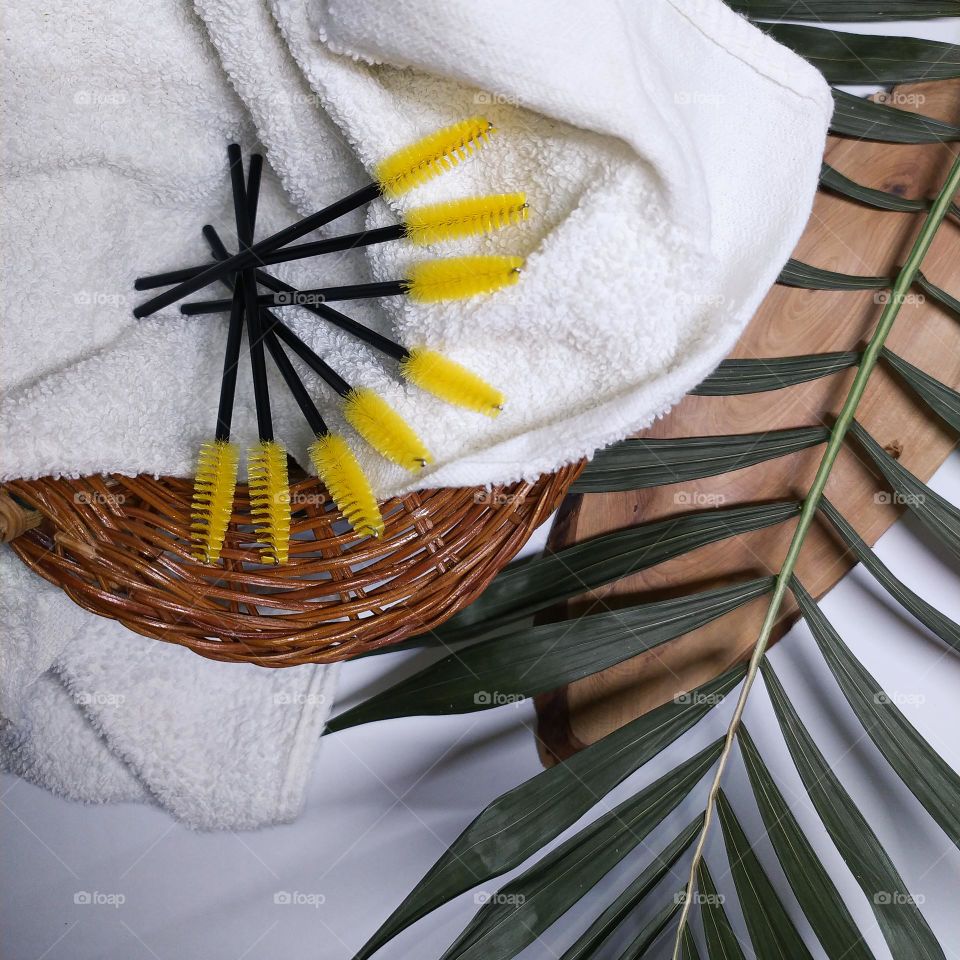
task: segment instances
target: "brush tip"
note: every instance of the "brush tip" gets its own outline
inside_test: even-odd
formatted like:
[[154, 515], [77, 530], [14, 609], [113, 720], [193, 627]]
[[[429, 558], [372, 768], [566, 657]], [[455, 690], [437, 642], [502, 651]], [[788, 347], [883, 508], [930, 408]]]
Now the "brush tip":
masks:
[[355, 456], [344, 438], [334, 433], [317, 437], [310, 447], [309, 454], [318, 476], [326, 488], [337, 507], [356, 533], [378, 538], [384, 534], [385, 526], [379, 507], [368, 480]]
[[291, 511], [286, 449], [277, 441], [261, 441], [248, 452], [248, 481], [251, 512], [259, 541], [263, 546], [261, 550], [261, 560], [278, 565], [288, 563], [291, 522]]
[[191, 539], [193, 543], [193, 556], [200, 562], [213, 564], [219, 559], [233, 510], [239, 458], [239, 450], [233, 443], [219, 440], [205, 443], [200, 448], [194, 484], [191, 512]]
[[464, 366], [434, 350], [424, 347], [417, 347], [410, 350], [400, 366], [401, 373], [404, 378], [418, 387], [454, 405], [480, 413], [492, 418], [502, 411], [505, 400], [503, 393]]
[[405, 235], [412, 242], [419, 245], [426, 245], [446, 241], [462, 239], [470, 236], [490, 233], [528, 220], [529, 207], [522, 192], [472, 197], [410, 209], [404, 217]]
[[406, 283], [408, 294], [413, 301], [424, 303], [466, 298], [494, 292], [517, 282], [524, 262], [522, 258], [511, 256], [466, 256], [425, 261], [411, 266]]
[[384, 195], [393, 198], [397, 197], [439, 175], [465, 159], [484, 144], [495, 127], [486, 117], [474, 116], [436, 131], [387, 157], [375, 167], [374, 174]]
[[343, 413], [349, 424], [381, 455], [406, 469], [415, 471], [432, 462], [432, 456], [416, 433], [392, 407], [372, 390], [362, 388], [353, 390], [344, 400]]

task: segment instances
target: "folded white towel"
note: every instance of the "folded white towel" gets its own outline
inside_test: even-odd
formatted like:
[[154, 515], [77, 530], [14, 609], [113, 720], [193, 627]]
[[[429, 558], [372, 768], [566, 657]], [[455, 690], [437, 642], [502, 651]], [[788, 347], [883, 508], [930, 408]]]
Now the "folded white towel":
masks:
[[[488, 0], [482, 5], [272, 0], [286, 47], [259, 1], [201, 0], [197, 8], [290, 196], [302, 211], [316, 208], [361, 181], [329, 114], [365, 166], [436, 127], [482, 111], [501, 132], [476, 160], [410, 194], [404, 205], [491, 191], [526, 190], [534, 216], [528, 226], [431, 252], [519, 252], [530, 257], [520, 285], [485, 299], [425, 306], [394, 300], [345, 308], [393, 327], [402, 342], [441, 347], [503, 388], [509, 407], [495, 423], [455, 409], [398, 382], [390, 364], [309, 316], [296, 317], [297, 326], [354, 382], [378, 388], [418, 427], [437, 460], [431, 470], [416, 479], [357, 445], [381, 495], [421, 486], [508, 481], [558, 467], [651, 422], [714, 367], [730, 347], [788, 255], [810, 209], [831, 102], [820, 74], [716, 1], [641, 4]], [[223, 142], [243, 132], [242, 116], [177, 7], [157, 0], [147, 7], [113, 2], [106, 38], [82, 35], [106, 17], [104, 5], [19, 11], [11, 18], [26, 37], [7, 109], [29, 134], [13, 162], [8, 232], [19, 240], [8, 270], [6, 395], [2, 408], [3, 477], [118, 470], [190, 474], [198, 443], [209, 435], [218, 387], [224, 318], [180, 319], [175, 307], [139, 323], [130, 317], [134, 275], [204, 259], [199, 224], [209, 218], [231, 235]], [[428, 255], [399, 242], [278, 270], [304, 285], [362, 276], [399, 277], [410, 262]], [[301, 458], [310, 434], [292, 402], [278, 389], [277, 432]], [[293, 217], [269, 184], [261, 208], [264, 232]], [[234, 430], [240, 442], [253, 439], [253, 417], [245, 378]], [[92, 43], [114, 52], [91, 67], [67, 52]], [[48, 123], [38, 123], [33, 96], [22, 96], [25, 71], [31, 89], [42, 90]], [[381, 201], [369, 207], [369, 223], [386, 223], [396, 215]], [[73, 73], [59, 69], [58, 49], [76, 63]], [[127, 19], [152, 26], [137, 36]]]
[[[88, 802], [155, 802], [185, 824], [200, 829], [248, 829], [295, 818], [300, 811], [322, 728], [332, 706], [336, 669], [312, 665], [288, 670], [265, 670], [253, 665], [227, 665], [201, 659], [185, 649], [137, 636], [113, 621], [94, 616], [68, 602], [58, 589], [33, 576], [6, 549], [0, 556], [0, 577], [4, 584], [0, 605], [3, 624], [31, 624], [28, 638], [62, 637], [61, 649], [48, 648], [49, 662], [28, 655], [19, 635], [7, 636], [0, 650], [0, 714], [12, 720], [0, 720], [0, 766], [70, 799]], [[23, 683], [28, 665], [41, 675], [27, 686]]]
[[[72, 3], [58, 0], [40, 7], [25, 5], [5, 10], [2, 100], [7, 152], [2, 204], [5, 299], [0, 357], [5, 393], [3, 458], [5, 475], [30, 472], [23, 464], [36, 455], [37, 472], [84, 472], [88, 460], [68, 464], [79, 443], [104, 441], [115, 451], [98, 465], [138, 471], [138, 449], [149, 446], [151, 431], [169, 429], [144, 414], [137, 400], [169, 390], [189, 397], [189, 377], [215, 377], [223, 332], [211, 325], [204, 332], [208, 350], [160, 323], [140, 327], [130, 318], [132, 273], [162, 249], [180, 248], [189, 259], [207, 255], [198, 230], [208, 216], [229, 224], [230, 204], [224, 189], [224, 149], [231, 138], [254, 144], [250, 122], [189, 4], [169, 1]], [[136, 636], [115, 622], [89, 615], [27, 569], [6, 547], [0, 554], [0, 718], [0, 765], [67, 797], [90, 802], [133, 801], [158, 803], [183, 822], [202, 829], [243, 829], [294, 818], [299, 810], [320, 732], [331, 707], [336, 669], [314, 666], [279, 672], [207, 662], [186, 650]], [[264, 215], [279, 225], [295, 216], [270, 174], [264, 186]], [[335, 193], [345, 186], [346, 157], [334, 169], [318, 161], [316, 179]], [[125, 383], [126, 404], [100, 403], [104, 378]], [[168, 427], [173, 433], [189, 430], [180, 411]], [[43, 459], [61, 440], [65, 460]]]
[[[416, 479], [355, 445], [381, 496], [421, 486], [506, 482], [556, 468], [651, 422], [724, 357], [791, 250], [809, 212], [832, 101], [819, 74], [714, 0], [652, 0], [629, 7], [614, 0], [419, 4], [410, 0], [197, 0], [218, 63], [185, 0], [92, 0], [82, 5], [55, 0], [6, 10], [2, 102], [7, 128], [16, 130], [3, 187], [5, 301], [0, 412], [0, 478], [113, 471], [189, 474], [216, 409], [225, 319], [181, 319], [175, 306], [142, 322], [131, 318], [133, 277], [206, 259], [198, 227], [212, 221], [230, 243], [232, 215], [224, 153], [227, 140], [265, 145], [269, 163], [260, 206], [260, 236], [356, 188], [379, 158], [437, 127], [480, 112], [500, 130], [478, 158], [403, 198], [403, 207], [484, 192], [527, 191], [534, 216], [526, 227], [424, 253], [398, 243], [276, 269], [297, 286], [401, 276], [414, 259], [469, 251], [523, 253], [529, 260], [520, 284], [489, 298], [421, 307], [396, 300], [350, 304], [343, 309], [410, 344], [437, 346], [502, 387], [510, 402], [497, 422], [459, 411], [398, 382], [392, 364], [311, 317], [289, 313], [291, 323], [354, 383], [379, 389], [421, 432], [437, 462]], [[1, 761], [59, 790], [86, 798], [155, 798], [198, 826], [247, 825], [292, 815], [332, 679], [321, 667], [274, 675], [204, 662], [101, 622], [65, 629], [70, 616], [34, 577], [27, 579], [50, 614], [36, 623], [17, 613], [4, 656], [19, 687], [49, 668], [3, 729]], [[301, 458], [310, 433], [273, 374], [277, 432]], [[256, 438], [248, 371], [242, 367], [233, 434], [242, 445]], [[394, 221], [397, 211], [381, 201], [324, 229], [326, 235]]]

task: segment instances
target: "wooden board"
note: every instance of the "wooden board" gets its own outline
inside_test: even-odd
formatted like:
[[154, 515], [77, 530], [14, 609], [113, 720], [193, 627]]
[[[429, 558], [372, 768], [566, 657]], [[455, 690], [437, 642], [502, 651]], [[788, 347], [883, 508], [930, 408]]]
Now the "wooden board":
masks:
[[[762, 598], [707, 626], [648, 653], [538, 699], [538, 741], [545, 764], [564, 757], [680, 693], [696, 686], [748, 655], [757, 637], [767, 598]], [[821, 446], [718, 477], [632, 492], [568, 497], [551, 533], [553, 550], [616, 529], [696, 510], [804, 496], [824, 451]], [[873, 330], [881, 309], [883, 293], [808, 291], [776, 286], [771, 290], [733, 352], [734, 357], [769, 357], [860, 349]], [[778, 570], [794, 527], [796, 521], [726, 540], [583, 596], [548, 614], [555, 618], [685, 594]], [[741, 433], [832, 423], [854, 375], [853, 370], [776, 392], [729, 398], [688, 397], [642, 436], [664, 438]], [[919, 227], [921, 215], [873, 210], [821, 190], [794, 257], [813, 265], [851, 274], [892, 275], [907, 253]], [[928, 479], [956, 444], [956, 437], [926, 410], [882, 363], [871, 379], [857, 415], [873, 436], [920, 478]], [[824, 156], [833, 167], [859, 183], [912, 198], [934, 196], [949, 168], [958, 145], [892, 145], [831, 138]], [[948, 385], [960, 385], [960, 322], [935, 303], [914, 294], [903, 308], [886, 345]], [[828, 483], [827, 495], [872, 545], [899, 514], [865, 457], [850, 439]], [[822, 596], [854, 564], [820, 520], [807, 539], [798, 567], [799, 578], [815, 596]], [[893, 93], [894, 105], [955, 123], [960, 122], [960, 81], [901, 86]], [[960, 297], [960, 227], [949, 221], [940, 231], [922, 269], [931, 281]], [[795, 616], [795, 607], [786, 605], [776, 634], [780, 636]]]

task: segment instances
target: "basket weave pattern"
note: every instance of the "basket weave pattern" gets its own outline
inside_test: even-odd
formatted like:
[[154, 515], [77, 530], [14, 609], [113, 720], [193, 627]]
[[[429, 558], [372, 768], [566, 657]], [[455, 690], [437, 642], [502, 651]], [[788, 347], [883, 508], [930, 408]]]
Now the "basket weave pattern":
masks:
[[246, 485], [238, 485], [234, 512], [219, 566], [203, 566], [192, 559], [189, 536], [192, 483], [188, 479], [114, 476], [8, 482], [7, 491], [39, 514], [39, 525], [21, 521], [11, 545], [21, 560], [87, 610], [117, 620], [142, 635], [185, 646], [208, 658], [276, 667], [345, 660], [433, 629], [474, 600], [560, 502], [582, 467], [579, 463], [536, 481], [488, 490], [469, 488], [420, 491], [382, 504], [387, 530], [379, 540], [359, 539], [340, 516], [315, 478], [305, 476], [291, 482], [293, 518], [290, 563], [279, 567], [262, 567], [252, 538]]

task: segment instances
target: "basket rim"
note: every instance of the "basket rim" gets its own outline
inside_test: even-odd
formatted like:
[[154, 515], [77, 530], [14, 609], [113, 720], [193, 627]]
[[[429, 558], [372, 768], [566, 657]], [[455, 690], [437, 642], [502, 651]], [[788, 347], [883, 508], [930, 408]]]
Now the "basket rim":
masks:
[[211, 659], [275, 666], [337, 662], [390, 646], [435, 628], [475, 599], [559, 504], [585, 463], [581, 461], [530, 482], [494, 486], [429, 489], [390, 499], [382, 504], [387, 528], [382, 539], [357, 538], [337, 514], [320, 482], [308, 475], [291, 482], [291, 491], [308, 495], [295, 517], [289, 565], [269, 568], [259, 563], [249, 533], [245, 485], [239, 485], [234, 515], [220, 565], [211, 568], [194, 560], [188, 544], [192, 482], [184, 478], [118, 474], [9, 481], [0, 488], [0, 530], [20, 560], [82, 607], [154, 639], [179, 644]]

